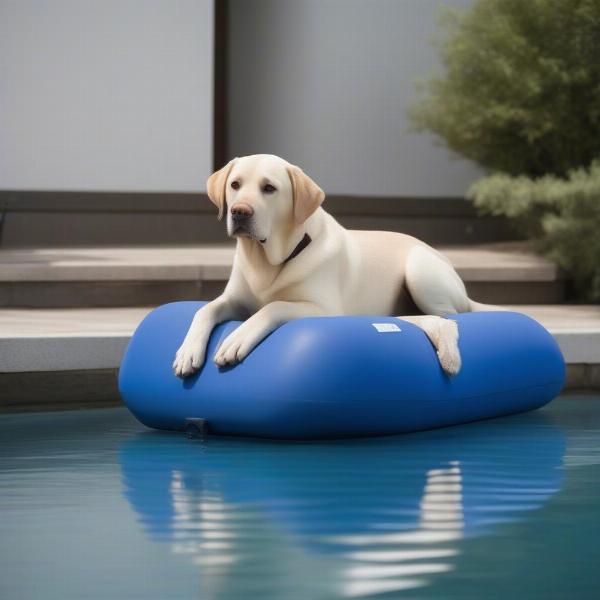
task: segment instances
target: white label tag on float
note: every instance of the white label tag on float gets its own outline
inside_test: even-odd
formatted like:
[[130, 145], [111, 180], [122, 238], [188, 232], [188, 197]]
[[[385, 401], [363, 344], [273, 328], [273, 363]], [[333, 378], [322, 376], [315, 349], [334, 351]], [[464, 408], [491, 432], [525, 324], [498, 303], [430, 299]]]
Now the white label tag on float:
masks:
[[386, 332], [399, 332], [402, 330], [394, 323], [372, 323], [372, 325], [377, 331], [381, 333]]

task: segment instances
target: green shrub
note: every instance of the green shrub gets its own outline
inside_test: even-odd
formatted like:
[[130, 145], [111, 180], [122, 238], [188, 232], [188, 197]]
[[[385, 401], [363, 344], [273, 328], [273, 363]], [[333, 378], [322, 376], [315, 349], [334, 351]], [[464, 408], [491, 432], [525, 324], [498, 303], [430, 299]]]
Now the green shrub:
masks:
[[425, 84], [426, 96], [411, 109], [411, 116], [418, 129], [431, 131], [450, 149], [499, 174], [487, 176], [473, 185], [468, 195], [482, 211], [509, 217], [522, 233], [537, 241], [540, 248], [571, 275], [579, 298], [600, 301], [600, 0], [476, 0], [468, 11], [449, 13], [446, 18], [447, 37], [441, 48], [445, 74]]
[[586, 300], [600, 301], [600, 159], [587, 168], [570, 171], [566, 179], [550, 175], [533, 180], [525, 176], [513, 177], [501, 174], [486, 176], [471, 186], [468, 195], [482, 211], [497, 215], [505, 215], [516, 220], [524, 234], [536, 240], [541, 250], [545, 252], [572, 276], [578, 296]]
[[547, 174], [565, 175], [571, 169], [589, 165], [593, 159], [600, 156], [600, 0], [478, 0], [468, 11], [449, 13], [445, 21], [448, 35], [441, 48], [445, 74], [425, 84], [426, 97], [410, 111], [417, 129], [432, 131], [447, 147], [493, 171], [536, 177]]

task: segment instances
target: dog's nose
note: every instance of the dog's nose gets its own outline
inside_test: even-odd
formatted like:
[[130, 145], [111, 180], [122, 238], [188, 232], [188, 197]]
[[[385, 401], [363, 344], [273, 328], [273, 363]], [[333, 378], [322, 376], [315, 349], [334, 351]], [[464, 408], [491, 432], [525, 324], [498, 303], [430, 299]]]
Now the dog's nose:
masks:
[[231, 212], [232, 218], [236, 221], [240, 221], [245, 220], [249, 218], [253, 215], [253, 208], [249, 205], [245, 203], [237, 203], [231, 207]]

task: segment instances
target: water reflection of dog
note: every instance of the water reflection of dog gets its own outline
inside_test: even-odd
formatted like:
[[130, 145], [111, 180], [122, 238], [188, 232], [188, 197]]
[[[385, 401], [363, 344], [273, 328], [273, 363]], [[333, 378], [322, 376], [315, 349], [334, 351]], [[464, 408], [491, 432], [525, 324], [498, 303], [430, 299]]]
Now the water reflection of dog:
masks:
[[399, 437], [337, 442], [285, 443], [219, 438], [196, 444], [178, 435], [146, 432], [122, 444], [120, 456], [126, 496], [153, 538], [171, 541], [174, 551], [185, 553], [201, 566], [212, 597], [235, 597], [243, 588], [245, 597], [293, 597], [292, 589], [302, 598], [321, 597], [326, 590], [348, 597], [424, 586], [434, 574], [452, 570], [462, 537], [484, 534], [499, 524], [525, 518], [528, 511], [537, 509], [560, 488], [565, 441], [562, 430], [546, 422], [543, 415], [534, 413], [481, 423]]

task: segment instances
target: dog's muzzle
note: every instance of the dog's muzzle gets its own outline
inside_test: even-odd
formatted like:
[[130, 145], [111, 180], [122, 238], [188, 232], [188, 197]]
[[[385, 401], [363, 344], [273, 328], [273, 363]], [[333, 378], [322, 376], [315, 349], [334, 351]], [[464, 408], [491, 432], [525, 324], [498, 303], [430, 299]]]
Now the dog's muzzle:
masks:
[[231, 235], [241, 234], [256, 239], [262, 243], [266, 242], [266, 239], [258, 239], [254, 233], [252, 225], [252, 218], [254, 214], [253, 208], [249, 205], [245, 203], [237, 203], [230, 208], [232, 224], [232, 230]]
[[251, 206], [245, 203], [238, 203], [233, 205], [230, 210], [233, 222], [236, 224], [241, 224], [246, 222], [253, 216], [254, 212]]

